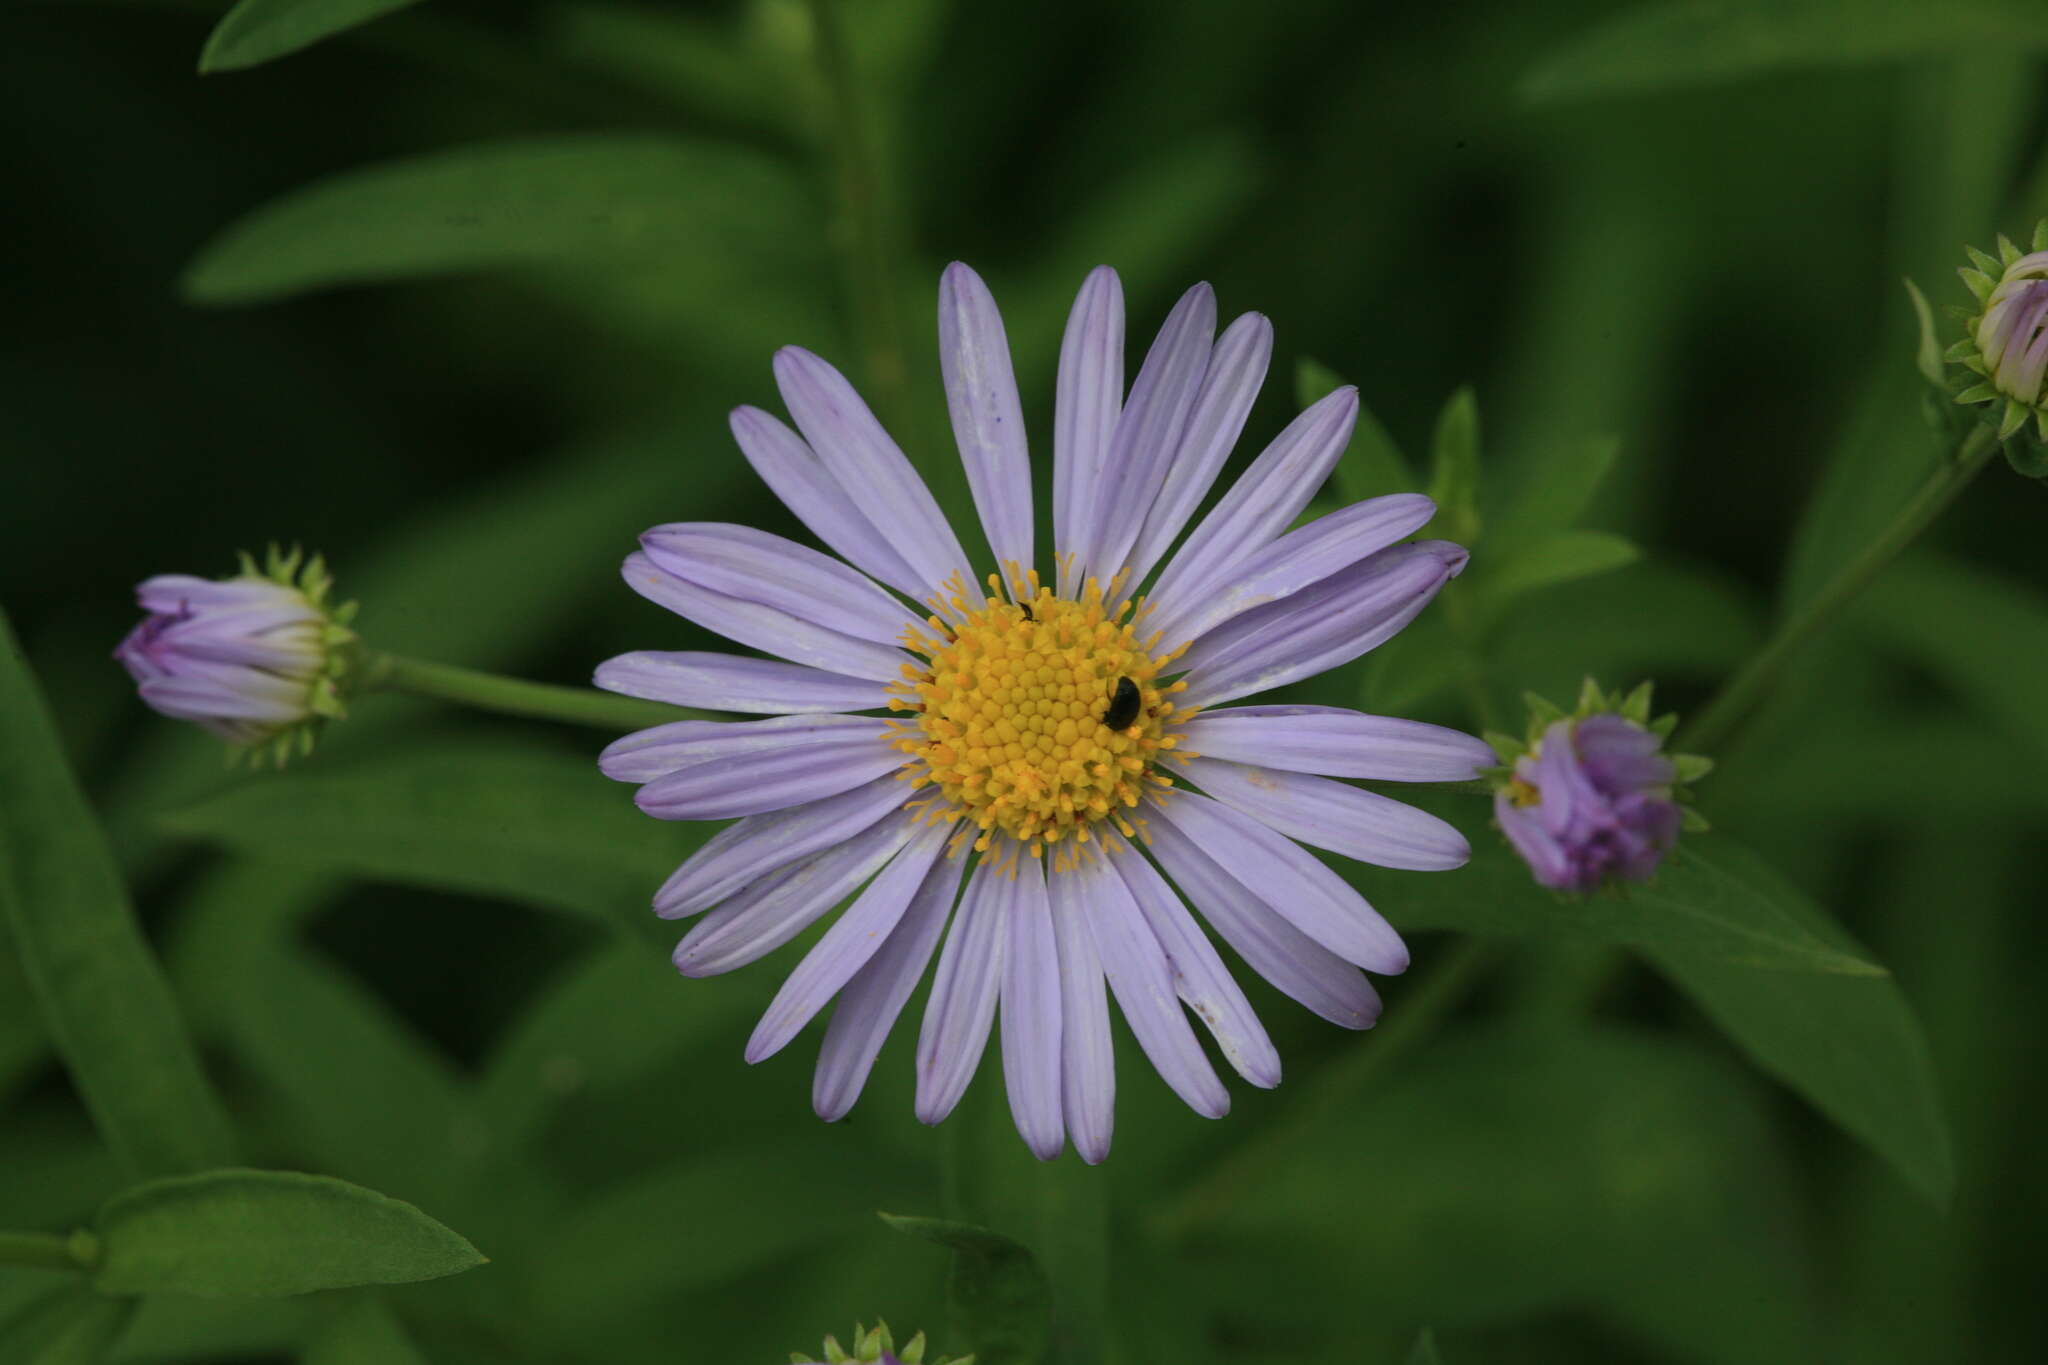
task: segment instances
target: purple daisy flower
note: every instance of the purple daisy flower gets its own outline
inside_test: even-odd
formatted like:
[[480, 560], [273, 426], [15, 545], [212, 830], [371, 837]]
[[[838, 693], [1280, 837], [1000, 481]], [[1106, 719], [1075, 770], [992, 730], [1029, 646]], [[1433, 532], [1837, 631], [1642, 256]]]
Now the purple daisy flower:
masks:
[[638, 651], [600, 666], [600, 687], [693, 707], [767, 715], [744, 723], [681, 721], [621, 738], [600, 760], [659, 819], [736, 819], [679, 868], [653, 902], [662, 917], [701, 916], [673, 955], [685, 976], [720, 974], [764, 957], [851, 896], [850, 904], [788, 977], [746, 1048], [751, 1063], [776, 1053], [837, 996], [814, 1082], [815, 1111], [834, 1121], [855, 1103], [883, 1041], [937, 952], [917, 1053], [917, 1117], [937, 1124], [962, 1097], [997, 1021], [1013, 1117], [1034, 1154], [1051, 1160], [1068, 1137], [1091, 1164], [1109, 1151], [1113, 1097], [1109, 996], [1166, 1082], [1202, 1115], [1221, 1116], [1230, 1102], [1181, 1005], [1193, 1010], [1239, 1075], [1264, 1088], [1281, 1080], [1279, 1056], [1189, 906], [1274, 986], [1343, 1027], [1370, 1027], [1381, 1005], [1363, 970], [1400, 973], [1409, 955], [1384, 918], [1296, 840], [1389, 867], [1443, 870], [1467, 860], [1467, 841], [1442, 820], [1334, 779], [1468, 780], [1493, 760], [1482, 741], [1442, 727], [1316, 706], [1225, 706], [1352, 660], [1399, 632], [1465, 564], [1466, 551], [1443, 541], [1405, 542], [1435, 511], [1417, 494], [1375, 498], [1290, 530], [1349, 442], [1357, 393], [1341, 388], [1296, 417], [1204, 518], [1194, 517], [1245, 422], [1270, 357], [1271, 325], [1248, 313], [1216, 336], [1213, 291], [1199, 284], [1180, 298], [1126, 395], [1121, 284], [1106, 266], [1089, 275], [1072, 310], [1058, 367], [1052, 488], [1055, 552], [1043, 577], [1035, 553], [1030, 459], [1004, 330], [991, 294], [972, 270], [955, 263], [941, 280], [938, 329], [953, 426], [994, 563], [983, 577], [906, 458], [841, 374], [809, 351], [784, 348], [773, 369], [797, 430], [750, 406], [730, 419], [741, 450], [774, 491], [839, 559], [748, 527], [694, 523], [653, 528], [623, 568], [632, 588], [701, 626], [777, 658]]
[[1495, 811], [1500, 827], [1542, 886], [1583, 894], [1614, 880], [1647, 881], [1675, 845], [1685, 814], [1673, 791], [1680, 769], [1662, 750], [1662, 737], [1622, 714], [1600, 713], [1551, 721], [1531, 750], [1514, 760], [1512, 777], [1496, 796]]
[[138, 585], [137, 598], [147, 614], [113, 652], [137, 683], [142, 701], [161, 714], [197, 724], [231, 744], [254, 747], [296, 733], [310, 737], [309, 723], [342, 714], [335, 680], [343, 663], [342, 649], [355, 638], [344, 624], [352, 609], [330, 610], [322, 603], [330, 581], [317, 557], [302, 566], [299, 557], [273, 554], [267, 576], [245, 559], [241, 575], [218, 581], [180, 574], [155, 575]]

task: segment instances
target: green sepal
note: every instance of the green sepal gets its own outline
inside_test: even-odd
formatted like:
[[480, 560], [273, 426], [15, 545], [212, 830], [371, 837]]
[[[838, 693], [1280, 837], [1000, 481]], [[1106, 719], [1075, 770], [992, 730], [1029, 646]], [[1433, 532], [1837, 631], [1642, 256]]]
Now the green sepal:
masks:
[[1978, 270], [1990, 277], [2002, 273], [2003, 264], [1989, 254], [1973, 246], [1967, 246], [1964, 251]]
[[1680, 784], [1689, 784], [1706, 776], [1716, 766], [1711, 758], [1703, 755], [1687, 754], [1674, 754], [1669, 756], [1673, 764], [1676, 781]]
[[2030, 409], [2016, 400], [2008, 399], [1998, 430], [1998, 438], [2002, 441], [2008, 439], [2026, 423], [2030, 414]]
[[1639, 725], [1647, 727], [1651, 726], [1651, 709], [1654, 684], [1649, 680], [1645, 680], [1623, 698], [1616, 709], [1627, 719]]
[[2005, 235], [2001, 233], [1998, 238], [1998, 249], [2001, 265], [2008, 268], [2018, 260], [2024, 253]]
[[2038, 221], [2034, 230], [2031, 241], [2031, 251], [2036, 252], [2048, 251], [2048, 217]]
[[[2014, 471], [2024, 477], [2032, 479], [2048, 479], [2048, 450], [2029, 442], [2008, 442], [2003, 448], [2009, 464]], [[2048, 441], [2048, 434], [2042, 438]]]
[[1681, 804], [1681, 828], [1684, 833], [1701, 834], [1711, 831], [1711, 825], [1695, 808]]
[[1987, 382], [1975, 385], [1956, 395], [1956, 402], [1963, 404], [1974, 404], [1994, 400], [2001, 396], [1993, 385]]
[[1977, 345], [1973, 338], [1965, 337], [1951, 345], [1944, 353], [1943, 359], [1950, 363], [1967, 364], [1978, 355]]
[[1567, 713], [1555, 704], [1533, 692], [1524, 692], [1524, 700], [1531, 717], [1530, 735], [1535, 738], [1556, 722], [1567, 718]]
[[1483, 733], [1482, 739], [1493, 748], [1505, 766], [1500, 771], [1504, 774], [1511, 772], [1513, 764], [1529, 752], [1529, 746], [1524, 740], [1508, 734], [1490, 730]]
[[1982, 271], [1968, 268], [1960, 268], [1958, 274], [1975, 297], [1980, 305], [1985, 305], [1996, 286], [1995, 279]]

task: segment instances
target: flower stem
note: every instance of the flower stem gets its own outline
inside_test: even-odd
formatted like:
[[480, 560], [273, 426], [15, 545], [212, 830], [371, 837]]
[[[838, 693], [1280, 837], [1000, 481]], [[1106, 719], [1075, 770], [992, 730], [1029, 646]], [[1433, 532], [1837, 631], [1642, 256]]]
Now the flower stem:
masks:
[[1785, 621], [1767, 643], [1678, 734], [1672, 746], [1675, 750], [1708, 753], [1727, 747], [1793, 656], [1885, 567], [1935, 520], [2000, 447], [1991, 426], [1975, 423], [1952, 457], [1943, 462], [1900, 510], [1891, 523], [1798, 611]]
[[361, 686], [366, 690], [392, 690], [508, 715], [552, 720], [624, 732], [694, 717], [700, 714], [685, 708], [582, 688], [539, 683], [454, 666], [383, 653], [372, 653], [363, 666]]
[[91, 1244], [78, 1238], [38, 1233], [0, 1231], [0, 1265], [44, 1269], [76, 1271], [86, 1268], [88, 1261], [79, 1254]]
[[1374, 1038], [1318, 1072], [1294, 1107], [1264, 1127], [1258, 1136], [1236, 1148], [1152, 1218], [1154, 1232], [1170, 1243], [1228, 1208], [1242, 1196], [1246, 1187], [1261, 1173], [1283, 1163], [1303, 1137], [1316, 1131], [1333, 1113], [1356, 1098], [1433, 1035], [1491, 965], [1496, 947], [1485, 939], [1474, 937], [1462, 940], [1414, 990], [1399, 1000]]
[[828, 100], [829, 137], [833, 147], [838, 194], [844, 215], [838, 235], [849, 296], [853, 304], [869, 374], [885, 424], [907, 439], [911, 434], [907, 366], [897, 314], [892, 230], [876, 143], [844, 33], [837, 0], [810, 0], [815, 55]]

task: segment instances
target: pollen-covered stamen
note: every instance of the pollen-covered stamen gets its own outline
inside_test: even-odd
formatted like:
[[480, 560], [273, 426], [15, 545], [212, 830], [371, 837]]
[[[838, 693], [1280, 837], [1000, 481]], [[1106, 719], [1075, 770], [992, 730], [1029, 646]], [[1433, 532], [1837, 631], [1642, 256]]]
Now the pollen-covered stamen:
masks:
[[929, 661], [892, 686], [891, 709], [912, 713], [892, 742], [913, 758], [904, 775], [917, 789], [936, 788], [916, 804], [931, 821], [969, 820], [980, 830], [973, 847], [986, 851], [996, 833], [1008, 833], [1038, 856], [1048, 844], [1067, 857], [1092, 841], [1091, 826], [1106, 819], [1127, 837], [1136, 833], [1127, 815], [1148, 785], [1171, 785], [1153, 764], [1179, 743], [1178, 727], [1193, 716], [1169, 699], [1186, 685], [1159, 681], [1185, 644], [1162, 652], [1160, 637], [1137, 635], [1141, 604], [1112, 605], [1093, 579], [1077, 599], [1060, 598], [1035, 575], [1013, 571], [1009, 597], [995, 574], [989, 580], [990, 595], [971, 602], [962, 589], [940, 606], [951, 607], [951, 621], [936, 616], [904, 643]]

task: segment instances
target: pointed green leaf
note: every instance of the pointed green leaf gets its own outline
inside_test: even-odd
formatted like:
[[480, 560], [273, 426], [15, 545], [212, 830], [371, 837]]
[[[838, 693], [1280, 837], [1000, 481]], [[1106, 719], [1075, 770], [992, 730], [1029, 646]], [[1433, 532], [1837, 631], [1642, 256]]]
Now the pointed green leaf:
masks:
[[1036, 1365], [1044, 1358], [1051, 1315], [1051, 1292], [1045, 1275], [1030, 1250], [1010, 1238], [981, 1227], [953, 1221], [882, 1213], [881, 1218], [894, 1228], [948, 1248], [953, 1254], [950, 1288], [955, 1317], [951, 1332], [956, 1341], [973, 1344], [978, 1365]]
[[246, 68], [295, 52], [330, 36], [418, 2], [414, 0], [240, 0], [214, 27], [201, 54], [199, 69], [204, 74]]
[[197, 303], [256, 303], [335, 285], [385, 281], [520, 265], [593, 263], [609, 265], [637, 258], [691, 259], [707, 271], [750, 271], [809, 259], [810, 204], [791, 167], [739, 146], [644, 135], [590, 134], [464, 147], [343, 173], [275, 200], [224, 231], [204, 248], [185, 273], [184, 292]]
[[1473, 589], [1484, 611], [1492, 616], [1511, 608], [1517, 599], [1530, 592], [1625, 567], [1641, 557], [1638, 547], [1626, 538], [1605, 531], [1566, 530], [1512, 546], [1475, 574]]
[[394, 1313], [379, 1298], [365, 1295], [344, 1306], [324, 1331], [315, 1338], [302, 1357], [301, 1365], [428, 1365], [427, 1359], [420, 1351]]
[[455, 1274], [484, 1263], [485, 1258], [463, 1238], [409, 1204], [333, 1178], [289, 1172], [225, 1169], [149, 1182], [118, 1195], [102, 1208], [96, 1224], [102, 1247], [94, 1284], [108, 1294], [176, 1294], [212, 1298], [268, 1298], [363, 1285], [415, 1282]]
[[1480, 529], [1478, 513], [1480, 432], [1477, 402], [1470, 388], [1461, 388], [1447, 403], [1439, 417], [1434, 436], [1429, 494], [1438, 506], [1438, 533], [1468, 548], [1477, 542]]
[[204, 1074], [161, 970], [135, 918], [100, 824], [69, 768], [36, 680], [0, 611], [0, 755], [5, 755], [5, 778], [0, 787], [0, 907], [47, 1026], [104, 1140], [132, 1175], [151, 1175], [199, 1168], [232, 1158], [228, 1121]]
[[1535, 539], [1572, 527], [1584, 514], [1621, 453], [1621, 441], [1615, 436], [1597, 436], [1550, 442], [1529, 452], [1513, 469], [1501, 469], [1500, 487], [1493, 489], [1487, 501], [1499, 541]]
[[1922, 375], [1932, 384], [1940, 387], [1944, 382], [1944, 370], [1940, 346], [1936, 333], [1931, 309], [1927, 299], [1914, 281], [1908, 278], [1903, 281], [1913, 307], [1918, 327], [1919, 339], [1916, 354], [1916, 363]]
[[1935, 6], [1920, 0], [1666, 0], [1623, 8], [1543, 55], [1520, 84], [1524, 97], [1541, 102], [1593, 98], [1731, 81], [1777, 71], [1871, 63], [1925, 53], [1967, 53], [1984, 44], [2035, 51], [2048, 44], [2037, 14], [2015, 0], [1950, 0]]
[[138, 1307], [135, 1300], [108, 1298], [69, 1282], [28, 1303], [0, 1323], [0, 1359], [12, 1365], [97, 1365], [106, 1358]]
[[[1389, 493], [1418, 491], [1420, 485], [1389, 433], [1362, 401], [1351, 440], [1331, 473], [1339, 501], [1348, 504]], [[1304, 358], [1297, 364], [1295, 396], [1298, 407], [1305, 409], [1347, 382], [1314, 359]]]

